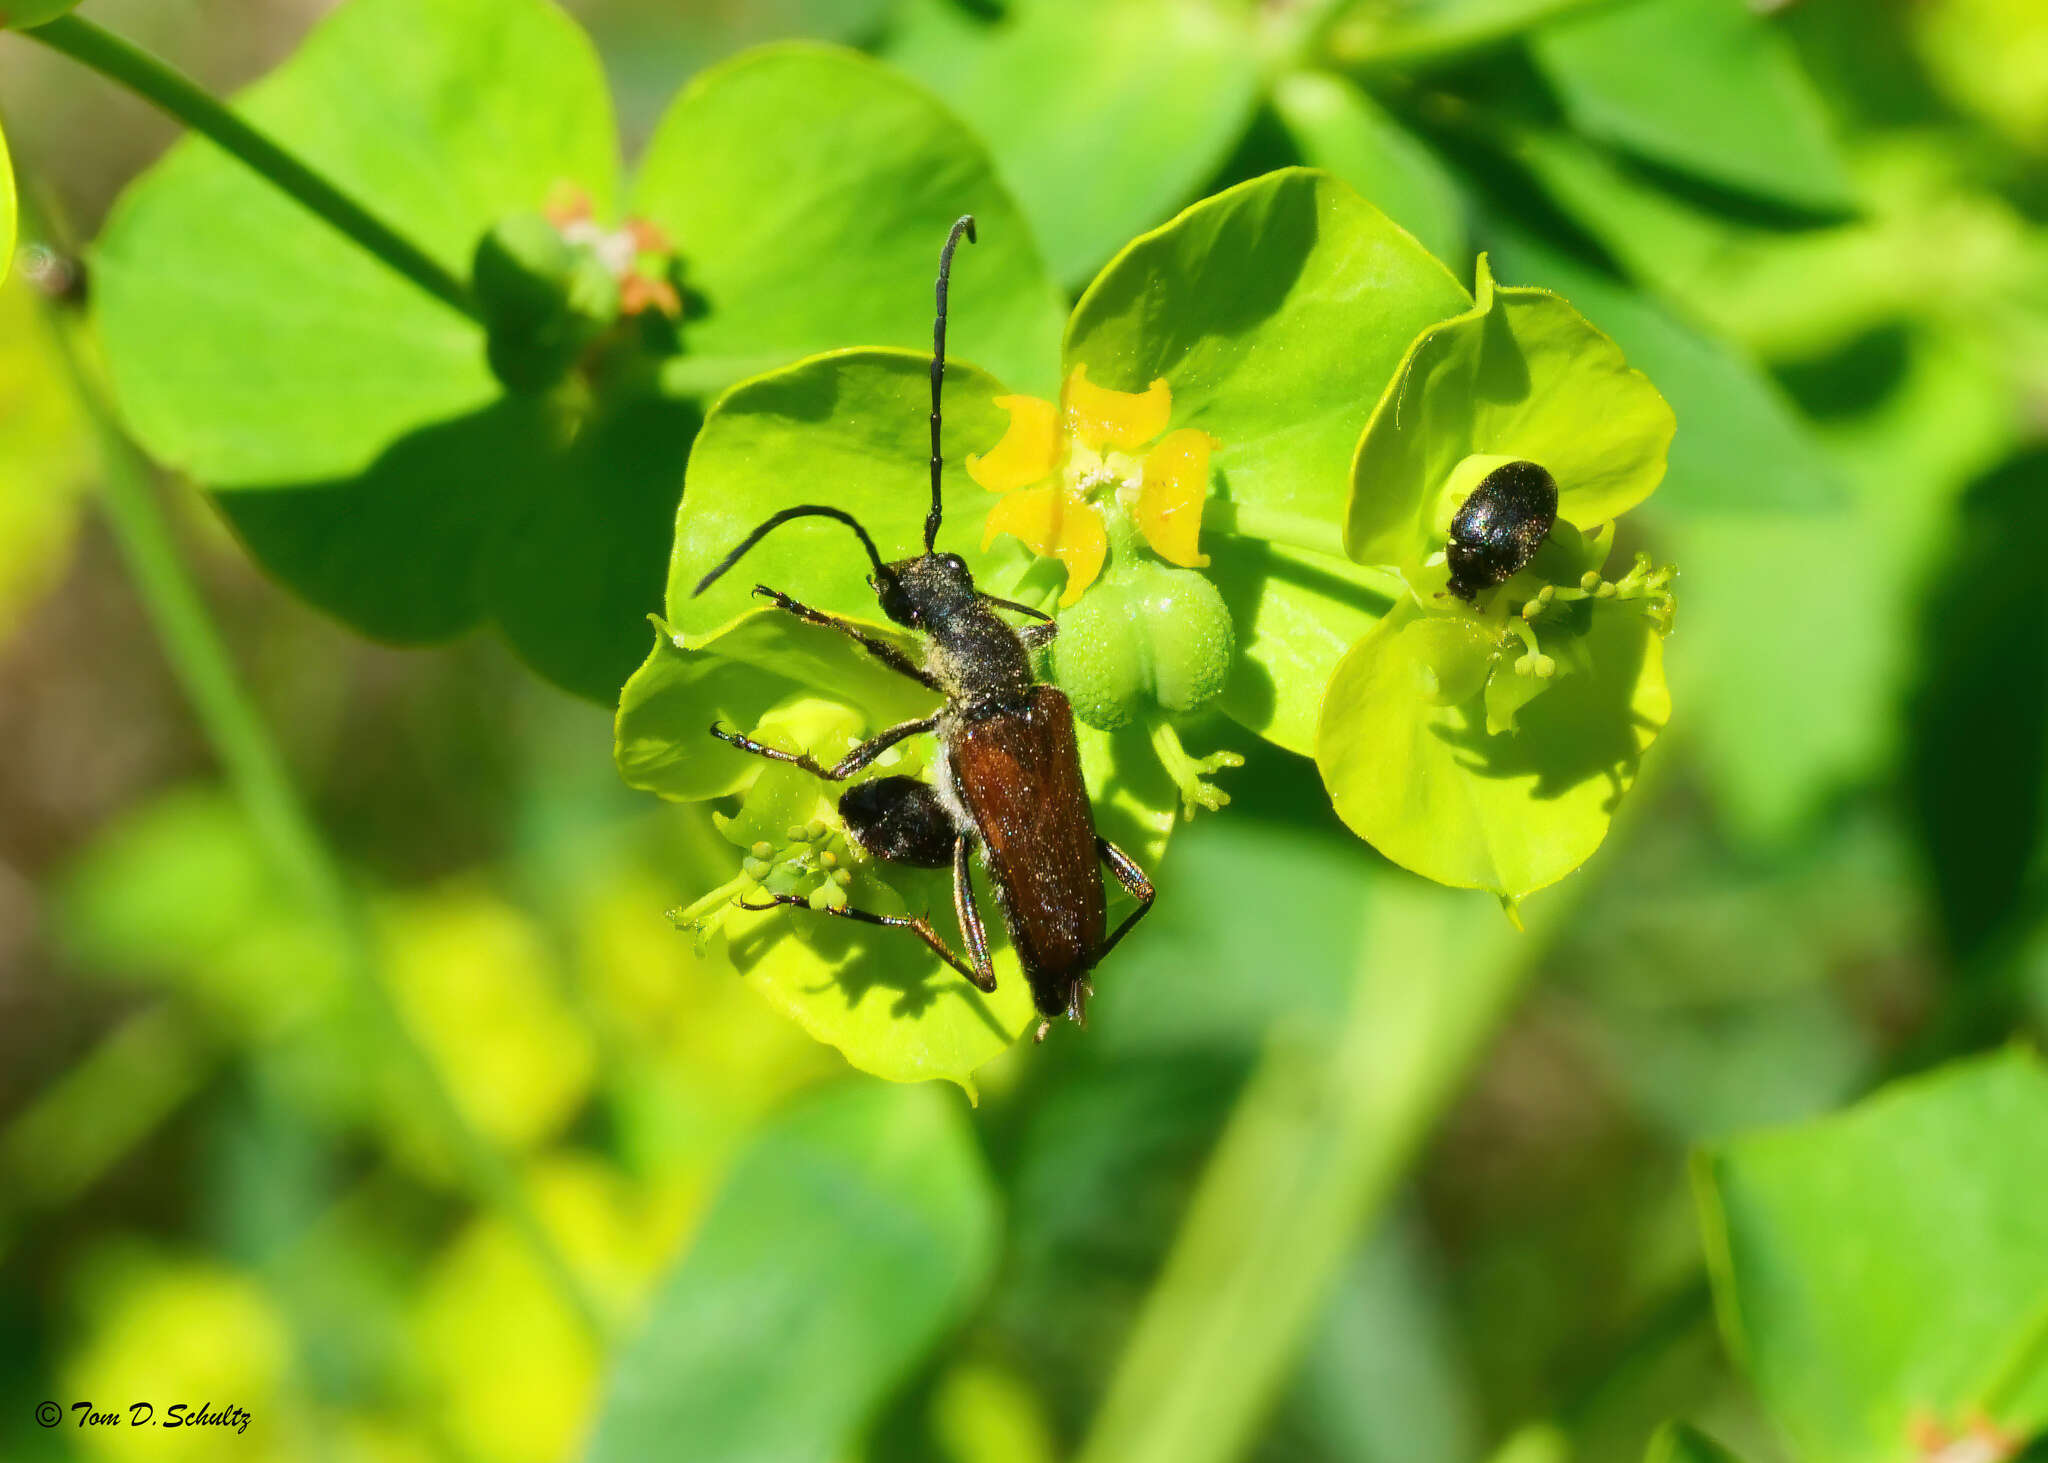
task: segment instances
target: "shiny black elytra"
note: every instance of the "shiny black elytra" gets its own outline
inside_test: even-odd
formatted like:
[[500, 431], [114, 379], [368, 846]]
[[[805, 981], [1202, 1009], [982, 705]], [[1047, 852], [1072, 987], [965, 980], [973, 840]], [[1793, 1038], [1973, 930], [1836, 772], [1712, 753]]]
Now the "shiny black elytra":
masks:
[[[934, 549], [941, 518], [941, 409], [948, 283], [953, 255], [961, 235], [975, 239], [971, 215], [955, 223], [940, 254], [931, 376], [931, 504], [924, 528], [924, 554], [886, 564], [860, 522], [837, 507], [806, 505], [783, 510], [762, 523], [697, 584], [700, 594], [777, 526], [805, 515], [835, 519], [853, 529], [874, 566], [869, 582], [889, 620], [926, 635], [923, 665], [863, 629], [760, 584], [753, 591], [796, 618], [846, 634], [886, 666], [946, 697], [936, 713], [885, 729], [829, 767], [713, 725], [712, 734], [742, 751], [802, 768], [828, 781], [845, 781], [909, 736], [934, 733], [941, 739], [934, 784], [903, 776], [875, 778], [849, 788], [837, 805], [850, 837], [872, 856], [912, 866], [953, 870], [955, 911], [971, 961], [955, 953], [924, 916], [888, 916], [842, 906], [817, 912], [911, 932], [984, 992], [997, 988], [985, 931], [971, 882], [970, 855], [978, 850], [1041, 1018], [1038, 1040], [1058, 1015], [1083, 1021], [1091, 971], [1151, 908], [1155, 891], [1136, 862], [1097, 833], [1082, 774], [1070, 703], [1058, 688], [1036, 682], [1029, 656], [1058, 632], [1048, 615], [979, 591], [963, 559]], [[1098, 861], [1104, 864], [1139, 905], [1110, 933]], [[775, 895], [745, 908], [812, 907], [801, 895]], [[994, 612], [1000, 607], [1037, 619], [1019, 632]]]
[[1501, 584], [1529, 563], [1556, 523], [1558, 487], [1549, 471], [1531, 461], [1512, 461], [1489, 472], [1465, 500], [1451, 522], [1446, 551], [1450, 571], [1449, 592], [1470, 602], [1479, 592]]

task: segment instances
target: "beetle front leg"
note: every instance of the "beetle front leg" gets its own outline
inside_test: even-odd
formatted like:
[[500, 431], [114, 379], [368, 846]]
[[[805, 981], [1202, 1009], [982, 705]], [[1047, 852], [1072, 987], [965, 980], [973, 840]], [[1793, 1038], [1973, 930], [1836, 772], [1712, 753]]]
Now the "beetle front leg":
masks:
[[1097, 845], [1099, 857], [1110, 869], [1123, 889], [1139, 901], [1139, 907], [1126, 917], [1106, 941], [1097, 959], [1105, 957], [1132, 928], [1151, 910], [1155, 897], [1155, 889], [1141, 868], [1114, 844], [1098, 835]]
[[992, 992], [995, 987], [992, 972], [985, 978], [947, 945], [925, 916], [914, 917], [882, 915], [846, 906], [813, 906], [807, 898], [793, 894], [769, 894], [769, 903], [755, 904], [742, 899], [736, 901], [739, 908], [759, 912], [781, 906], [799, 907], [818, 913], [883, 927], [908, 929], [958, 973], [982, 990]]
[[903, 675], [934, 691], [943, 690], [940, 682], [893, 645], [873, 635], [851, 622], [815, 609], [775, 589], [758, 584], [754, 588], [755, 595], [771, 600], [777, 607], [807, 623], [838, 631], [860, 644], [869, 654]]
[[805, 753], [784, 752], [737, 732], [727, 731], [714, 722], [710, 733], [720, 740], [745, 752], [798, 767], [828, 781], [843, 781], [870, 765], [891, 747], [911, 736], [933, 732], [939, 718], [935, 715], [901, 723], [854, 747], [834, 765], [827, 768]]

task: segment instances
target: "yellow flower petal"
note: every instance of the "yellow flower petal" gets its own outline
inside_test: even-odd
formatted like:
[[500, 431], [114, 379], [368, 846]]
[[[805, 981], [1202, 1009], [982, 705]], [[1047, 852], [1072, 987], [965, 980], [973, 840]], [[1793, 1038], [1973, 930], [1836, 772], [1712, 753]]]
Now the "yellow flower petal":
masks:
[[1002, 439], [986, 454], [967, 454], [964, 464], [971, 478], [990, 492], [1009, 492], [1038, 482], [1051, 474], [1057, 465], [1059, 445], [1058, 410], [1052, 402], [1026, 395], [998, 396], [993, 404], [1010, 412], [1010, 421]]
[[1208, 494], [1210, 453], [1218, 444], [1207, 432], [1185, 427], [1163, 437], [1144, 458], [1141, 487], [1136, 506], [1136, 522], [1148, 545], [1165, 560], [1186, 568], [1206, 567], [1210, 559], [1198, 551], [1203, 504]]
[[1067, 583], [1059, 604], [1070, 607], [1100, 574], [1107, 551], [1107, 535], [1097, 510], [1061, 485], [1053, 484], [1007, 494], [990, 509], [981, 546], [985, 551], [1000, 532], [1013, 534], [1039, 555], [1057, 557], [1067, 569]]
[[1077, 364], [1068, 376], [1062, 394], [1069, 430], [1089, 447], [1132, 450], [1155, 438], [1165, 429], [1171, 413], [1171, 392], [1165, 379], [1157, 379], [1141, 394], [1098, 387], [1087, 380], [1085, 364]]

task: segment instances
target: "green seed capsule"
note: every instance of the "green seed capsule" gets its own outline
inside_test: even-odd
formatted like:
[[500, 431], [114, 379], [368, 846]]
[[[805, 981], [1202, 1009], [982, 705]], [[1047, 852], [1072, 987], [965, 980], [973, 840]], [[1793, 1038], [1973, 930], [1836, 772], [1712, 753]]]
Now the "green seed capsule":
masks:
[[802, 825], [792, 825], [785, 831], [785, 841], [792, 844], [805, 842], [806, 830]]
[[805, 832], [807, 840], [813, 842], [823, 842], [830, 832], [823, 820], [814, 820], [807, 825]]
[[772, 858], [774, 850], [772, 845], [765, 840], [761, 840], [754, 843], [751, 847], [750, 852], [753, 858], [759, 860], [767, 860]]
[[773, 865], [765, 859], [750, 856], [743, 860], [743, 870], [747, 876], [758, 882], [767, 879], [772, 871]]
[[843, 888], [850, 888], [853, 881], [852, 871], [842, 867], [833, 870], [831, 876], [834, 882]]
[[1083, 722], [1107, 731], [1130, 723], [1149, 704], [1176, 716], [1201, 708], [1222, 692], [1235, 651], [1234, 627], [1220, 593], [1202, 574], [1147, 561], [1129, 567], [1099, 584], [1059, 619], [1061, 632], [1052, 649], [1052, 672]]

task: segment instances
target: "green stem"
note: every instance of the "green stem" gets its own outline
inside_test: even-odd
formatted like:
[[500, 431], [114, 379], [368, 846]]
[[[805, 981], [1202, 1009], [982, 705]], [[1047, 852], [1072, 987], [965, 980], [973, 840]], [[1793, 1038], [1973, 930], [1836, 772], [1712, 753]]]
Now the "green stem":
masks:
[[466, 285], [413, 243], [404, 238], [326, 178], [221, 103], [192, 80], [145, 51], [73, 13], [23, 33], [129, 89], [233, 155], [373, 256], [449, 307], [475, 320], [479, 316]]
[[511, 1162], [472, 1126], [409, 1026], [381, 974], [375, 938], [365, 907], [327, 848], [292, 785], [280, 751], [242, 687], [222, 639], [178, 550], [170, 525], [152, 487], [149, 468], [116, 425], [69, 329], [60, 323], [53, 332], [65, 371], [98, 436], [103, 455], [103, 508], [167, 658], [269, 856], [331, 933], [348, 976], [384, 1029], [416, 1096], [447, 1141], [451, 1154], [478, 1197], [509, 1220], [572, 1313], [601, 1341], [607, 1331], [603, 1315], [534, 1212]]
[[[1495, 922], [1475, 922], [1471, 900], [1394, 875], [1371, 886], [1366, 937], [1348, 1014], [1337, 1032], [1278, 1032], [1234, 1111], [1111, 1382], [1079, 1463], [1226, 1463], [1242, 1454], [1290, 1373], [1339, 1268], [1397, 1189], [1401, 1176], [1514, 1003], [1542, 945]], [[1552, 899], [1544, 911], [1554, 924], [1566, 900]]]

